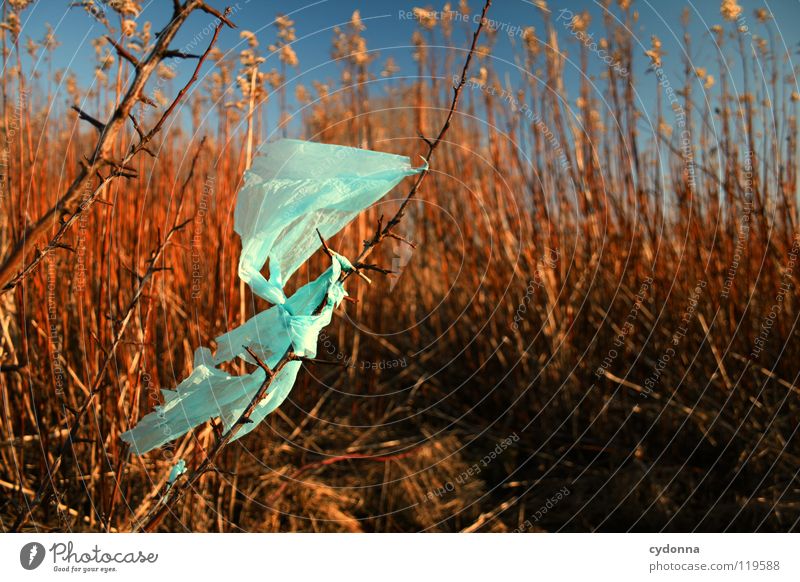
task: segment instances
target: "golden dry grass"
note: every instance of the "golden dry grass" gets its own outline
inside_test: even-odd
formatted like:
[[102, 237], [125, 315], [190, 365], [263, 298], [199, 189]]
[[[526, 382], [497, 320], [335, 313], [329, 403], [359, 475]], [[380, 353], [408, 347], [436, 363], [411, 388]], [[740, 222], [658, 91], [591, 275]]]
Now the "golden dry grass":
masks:
[[[564, 61], [557, 44], [567, 44], [585, 68], [590, 55], [549, 21], [544, 31], [528, 34], [518, 57], [543, 78], [505, 88], [488, 57], [482, 58], [429, 180], [399, 232], [419, 244], [412, 254], [388, 242], [373, 258], [379, 264], [405, 266], [399, 278], [349, 283], [357, 304], [346, 304], [330, 329], [320, 357], [348, 356], [357, 369], [309, 365], [286, 404], [259, 429], [226, 451], [218, 466], [163, 525], [164, 530], [223, 531], [501, 531], [516, 529], [564, 485], [571, 494], [534, 524], [536, 530], [796, 530], [800, 511], [798, 427], [798, 319], [797, 100], [789, 64], [762, 45], [758, 60], [738, 48], [734, 22], [717, 33], [727, 60], [738, 59], [751, 76], [748, 93], [733, 94], [719, 62], [699, 80], [688, 62], [686, 78], [669, 80], [688, 119], [695, 172], [688, 171], [673, 113], [662, 91], [656, 108], [642, 112], [630, 92], [631, 83], [658, 83], [657, 77], [606, 75], [596, 92], [583, 77], [574, 117], [565, 114]], [[158, 401], [157, 387], [172, 387], [190, 372], [193, 351], [261, 308], [236, 277], [239, 248], [231, 217], [252, 138], [273, 127], [259, 104], [275, 79], [254, 67], [252, 56], [217, 61], [215, 71], [190, 98], [191, 119], [168, 128], [160, 137], [157, 159], [137, 157], [138, 179], [115, 181], [65, 241], [75, 252], [59, 251], [17, 289], [0, 297], [0, 391], [0, 516], [6, 529], [40, 483], [99, 366], [150, 253], [174, 220], [180, 199], [191, 224], [177, 235], [141, 302], [54, 487], [59, 494], [35, 512], [27, 527], [42, 530], [125, 529], [150, 506], [176, 456], [196, 465], [214, 435], [208, 426], [182, 438], [169, 451], [125, 459], [118, 436]], [[366, 41], [355, 22], [334, 37], [334, 53], [344, 56], [341, 79], [303, 89], [302, 137], [414, 155], [425, 151], [415, 130], [431, 135], [446, 112], [457, 49], [433, 53], [430, 39], [460, 37], [439, 22], [414, 39], [423, 82], [395, 81], [386, 95], [359, 85], [371, 73], [361, 51]], [[74, 176], [97, 132], [71, 115], [48, 118], [49, 93], [30, 94], [29, 80], [16, 69], [3, 76], [3, 124], [8, 162], [0, 218], [0, 246], [6, 253], [28, 222], [42, 215]], [[331, 243], [338, 251], [353, 257], [381, 214], [390, 215], [396, 200], [368, 211]], [[497, 443], [516, 432], [521, 439], [473, 477], [443, 496], [429, 495], [481, 460]], [[659, 56], [642, 54], [620, 24], [605, 21], [609, 49], [623, 64]], [[114, 60], [91, 102], [97, 113], [111, 111], [126, 63]], [[256, 81], [235, 91], [240, 106], [226, 107], [220, 95], [239, 75]], [[532, 117], [478, 85], [510, 89]], [[192, 181], [181, 191], [201, 135], [205, 137]], [[404, 361], [398, 368], [365, 371], [361, 362]], [[318, 256], [297, 278], [313, 276], [324, 262]], [[13, 30], [2, 33], [13, 66]], [[702, 93], [710, 74], [719, 80], [714, 92]], [[760, 352], [755, 351], [766, 320], [771, 322]], [[752, 80], [755, 65], [764, 68], [764, 84]], [[614, 8], [624, 23], [632, 11]], [[758, 133], [749, 155], [746, 137]]]

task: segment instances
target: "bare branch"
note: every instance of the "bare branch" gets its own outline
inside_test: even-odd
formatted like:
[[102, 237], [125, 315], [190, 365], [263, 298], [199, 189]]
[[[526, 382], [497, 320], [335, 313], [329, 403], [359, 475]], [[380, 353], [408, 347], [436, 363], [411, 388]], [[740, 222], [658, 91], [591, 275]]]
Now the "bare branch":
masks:
[[144, 275], [139, 278], [139, 283], [133, 296], [129, 302], [122, 319], [113, 338], [111, 348], [105, 352], [105, 357], [92, 383], [91, 388], [81, 407], [73, 412], [74, 417], [71, 423], [69, 432], [61, 447], [57, 457], [48, 470], [48, 478], [43, 481], [33, 500], [18, 516], [10, 531], [18, 531], [25, 523], [33, 512], [47, 497], [53, 487], [55, 478], [62, 465], [64, 456], [72, 449], [74, 443], [79, 441], [77, 435], [84, 417], [102, 389], [102, 383], [106, 372], [120, 343], [148, 282], [154, 273], [160, 270], [155, 265], [155, 261], [161, 257], [172, 234], [171, 230], [170, 233], [160, 245], [153, 251], [151, 263]]
[[394, 274], [394, 271], [389, 270], [372, 263], [357, 263], [353, 265], [360, 270], [366, 270], [378, 272], [384, 274]]
[[[217, 457], [237, 433], [241, 426], [249, 422], [250, 416], [256, 407], [267, 394], [273, 376], [268, 375], [246, 408], [231, 428], [215, 444], [200, 465], [184, 480], [174, 486], [159, 503], [150, 510], [141, 522], [133, 527], [134, 531], [154, 531], [184, 493], [195, 484], [202, 475], [211, 469]], [[432, 154], [445, 135], [458, 104], [460, 94], [465, 84], [470, 63], [476, 48], [478, 38], [484, 25], [486, 14], [491, 4], [491, 0], [486, 0], [481, 16], [481, 20], [475, 31], [470, 49], [463, 68], [460, 83], [454, 90], [454, 97], [446, 119], [436, 139], [430, 143], [427, 159], [430, 160]], [[363, 266], [363, 259], [385, 238], [390, 236], [392, 228], [402, 219], [404, 208], [416, 193], [429, 170], [426, 168], [420, 175], [398, 211], [389, 223], [382, 228], [383, 216], [378, 222], [378, 228], [373, 239], [364, 242], [364, 249], [354, 264]], [[277, 374], [289, 361], [296, 360], [309, 361], [288, 351], [281, 359], [272, 373]], [[371, 282], [357, 267], [341, 275], [342, 281], [353, 273]], [[331, 258], [333, 252], [328, 246], [318, 229], [317, 231], [324, 250]], [[249, 354], [259, 363], [259, 359], [255, 352], [246, 347]], [[319, 312], [326, 303], [327, 298], [320, 303], [315, 312]], [[341, 458], [362, 458], [355, 455]], [[316, 363], [329, 363], [324, 361], [310, 360]], [[211, 12], [204, 4], [200, 8]], [[261, 361], [262, 368], [269, 370]]]
[[230, 13], [230, 9], [229, 8], [225, 10], [224, 14], [220, 12], [212, 7], [208, 6], [205, 2], [201, 2], [199, 8], [204, 11], [214, 16], [229, 27], [234, 29], [237, 28], [227, 17]]
[[106, 129], [106, 125], [87, 113], [82, 110], [76, 105], [72, 105], [71, 108], [77, 112], [79, 116], [79, 118], [90, 123], [92, 125], [101, 133]]
[[201, 55], [194, 54], [190, 53], [186, 53], [181, 51], [175, 50], [170, 50], [165, 52], [164, 57], [167, 58], [197, 59], [201, 59]]
[[156, 108], [158, 107], [158, 104], [153, 100], [148, 97], [143, 93], [139, 95], [138, 100], [139, 101], [151, 107]]
[[397, 240], [405, 243], [410, 246], [410, 247], [415, 249], [417, 245], [413, 242], [400, 235], [396, 234], [392, 232], [388, 232], [386, 236]]
[[255, 353], [251, 348], [247, 346], [242, 346], [248, 353], [256, 362], [258, 366], [264, 370], [268, 378], [272, 378], [273, 374], [272, 370], [265, 364], [258, 354]]
[[[479, 23], [474, 33], [471, 45], [463, 66], [459, 82], [453, 89], [453, 95], [452, 102], [444, 123], [435, 139], [431, 140], [421, 135], [420, 136], [428, 145], [426, 160], [429, 165], [434, 152], [442, 141], [448, 130], [458, 105], [461, 93], [467, 81], [470, 64], [476, 49], [478, 40], [486, 21], [485, 18], [492, 0], [486, 0]], [[356, 265], [364, 260], [383, 239], [392, 235], [392, 231], [400, 222], [410, 201], [414, 198], [423, 182], [429, 173], [429, 167], [421, 172], [393, 218], [381, 230], [382, 216], [378, 224], [378, 229], [372, 239], [364, 242], [364, 248], [355, 261]], [[351, 273], [346, 273], [344, 276], [345, 280]]]
[[[156, 273], [166, 269], [158, 264], [173, 235], [191, 221], [179, 222], [185, 192], [195, 170], [196, 163], [205, 140], [203, 139], [199, 145], [192, 161], [189, 174], [183, 186], [175, 221], [164, 238], [151, 253], [147, 262], [148, 267], [143, 275], [134, 274], [138, 281], [137, 287], [125, 310], [124, 314], [117, 326], [110, 348], [106, 351], [98, 340], [98, 346], [104, 351], [104, 358], [90, 388], [89, 392], [80, 408], [73, 412], [74, 416], [67, 437], [64, 441], [54, 462], [48, 469], [48, 478], [42, 482], [32, 502], [25, 507], [18, 516], [11, 529], [16, 532], [26, 523], [32, 513], [48, 496], [54, 486], [54, 480], [62, 465], [64, 456], [71, 450], [82, 421], [98, 395], [102, 390], [105, 375], [115, 356], [117, 347], [121, 344], [124, 335], [148, 283]], [[60, 238], [77, 216], [77, 212], [63, 225], [57, 238]], [[40, 254], [28, 268], [33, 268], [44, 255]], [[55, 248], [62, 246], [57, 241], [49, 243]]]
[[165, 122], [172, 114], [185, 95], [198, 78], [200, 69], [216, 43], [220, 31], [225, 21], [220, 21], [216, 26], [211, 40], [206, 50], [199, 59], [192, 76], [185, 86], [182, 88], [174, 100], [154, 126], [137, 145], [131, 147], [131, 151], [129, 155], [133, 155], [146, 145], [160, 130]]
[[[131, 178], [136, 177], [128, 171], [112, 171], [105, 179], [98, 173], [113, 157], [114, 145], [120, 132], [131, 115], [133, 107], [139, 102], [152, 103], [144, 94], [146, 84], [167, 51], [178, 30], [194, 10], [200, 9], [220, 17], [211, 43], [201, 59], [188, 85], [184, 87], [160, 120], [118, 164], [125, 166], [138, 151], [146, 150], [147, 144], [162, 127], [168, 116], [172, 114], [180, 101], [197, 78], [199, 69], [216, 41], [222, 23], [234, 27], [232, 23], [216, 11], [206, 6], [202, 0], [188, 0], [184, 5], [177, 1], [174, 5], [176, 11], [172, 18], [158, 35], [158, 39], [152, 49], [136, 68], [136, 73], [110, 120], [105, 125], [78, 108], [73, 107], [83, 119], [95, 126], [101, 133], [91, 156], [86, 163], [82, 163], [80, 172], [57, 202], [23, 233], [16, 245], [0, 263], [0, 294], [10, 291], [34, 271], [43, 256], [54, 249], [59, 240], [80, 215], [102, 191], [105, 185], [112, 179], [120, 177]], [[30, 263], [26, 264], [26, 258], [40, 241], [50, 234], [55, 223], [60, 225], [56, 233], [40, 254], [35, 253]], [[99, 188], [91, 189], [96, 176], [100, 178]], [[60, 219], [65, 214], [70, 217], [64, 221]], [[80, 204], [83, 198], [89, 204]]]
[[[203, 474], [213, 469], [215, 460], [222, 451], [232, 440], [244, 425], [251, 423], [250, 417], [257, 406], [266, 396], [272, 380], [277, 373], [293, 358], [294, 354], [288, 353], [281, 361], [273, 372], [268, 373], [264, 381], [251, 399], [248, 405], [230, 429], [218, 439], [205, 458], [195, 470], [183, 481], [177, 484], [168, 492], [166, 497], [147, 514], [140, 524], [134, 527], [134, 531], [141, 531], [150, 532], [154, 530], [171, 509], [175, 502], [182, 497], [186, 490], [193, 486]], [[247, 349], [251, 356], [258, 358], [252, 350]], [[265, 370], [270, 370], [265, 365]]]
[[129, 113], [129, 117], [131, 120], [133, 124], [134, 128], [138, 135], [140, 139], [140, 140], [144, 137], [144, 133], [135, 117], [132, 113]]
[[331, 250], [327, 244], [321, 233], [318, 228], [316, 231], [318, 235], [322, 245], [323, 250], [330, 258], [334, 258]]
[[115, 48], [118, 55], [130, 62], [134, 67], [138, 69], [141, 65], [137, 58], [134, 56], [121, 45], [112, 38], [107, 35], [105, 37], [112, 45]]

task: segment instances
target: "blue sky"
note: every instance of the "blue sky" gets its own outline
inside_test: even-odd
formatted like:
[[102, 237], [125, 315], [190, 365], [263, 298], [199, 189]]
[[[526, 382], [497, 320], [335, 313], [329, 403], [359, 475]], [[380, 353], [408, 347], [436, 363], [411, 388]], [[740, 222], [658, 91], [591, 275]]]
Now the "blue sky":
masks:
[[[415, 6], [427, 6], [440, 10], [444, 1], [411, 3], [386, 0], [355, 1], [351, 0], [282, 1], [258, 0], [208, 0], [216, 8], [233, 7], [232, 19], [239, 27], [256, 33], [264, 50], [275, 38], [273, 19], [278, 12], [286, 13], [294, 20], [298, 39], [293, 45], [301, 63], [296, 76], [303, 83], [338, 78], [337, 65], [329, 61], [334, 26], [347, 24], [355, 8], [360, 10], [369, 49], [380, 52], [373, 69], [378, 72], [387, 57], [392, 56], [400, 67], [399, 76], [415, 75], [416, 67], [411, 58], [410, 38], [418, 24], [405, 16]], [[651, 34], [659, 36], [665, 45], [664, 70], [668, 75], [682, 78], [680, 15], [685, 5], [692, 11], [690, 30], [696, 42], [692, 56], [696, 66], [706, 66], [718, 78], [714, 48], [708, 37], [707, 27], [722, 23], [718, 0], [707, 0], [696, 2], [634, 0], [633, 6], [639, 11], [639, 19], [633, 31], [640, 46], [636, 52], [638, 73], [643, 73], [647, 63], [643, 53], [649, 47]], [[92, 78], [95, 54], [90, 41], [104, 31], [81, 9], [69, 8], [69, 0], [38, 0], [23, 13], [22, 43], [29, 36], [36, 40], [43, 36], [46, 22], [52, 25], [61, 44], [54, 58], [53, 68], [66, 68], [76, 73], [83, 83]], [[517, 31], [529, 25], [543, 32], [541, 11], [527, 0], [495, 0], [489, 16], [500, 30], [495, 53], [497, 70], [502, 77], [506, 72], [515, 86], [523, 73], [513, 66], [512, 44], [520, 41]], [[764, 31], [753, 16], [754, 8], [765, 7], [774, 14], [776, 38], [781, 49], [796, 56], [800, 39], [800, 0], [781, 0], [764, 2], [741, 2], [744, 21], [754, 33], [763, 35]], [[555, 17], [564, 8], [576, 13], [587, 9], [593, 17], [588, 31], [598, 38], [604, 36], [601, 3], [592, 1], [556, 2], [549, 3]], [[155, 31], [168, 19], [172, 4], [171, 0], [152, 0], [141, 4], [144, 9], [138, 20], [152, 20]], [[181, 48], [209, 23], [211, 16], [197, 12], [187, 23], [173, 45]], [[235, 56], [245, 45], [238, 32], [225, 29], [218, 45]], [[639, 96], [644, 108], [653, 103], [655, 83], [640, 76]], [[557, 24], [562, 46], [577, 60], [578, 46], [561, 24]], [[574, 100], [578, 77], [568, 64], [567, 87]], [[452, 41], [462, 47], [467, 45], [466, 31], [458, 25]], [[182, 75], [175, 80], [176, 86], [191, 72], [191, 62], [182, 62], [177, 66]], [[26, 60], [24, 65], [28, 78], [33, 68], [44, 71], [44, 64]], [[590, 58], [590, 69], [597, 74], [603, 69], [600, 59]], [[469, 0], [474, 14], [480, 7], [479, 0]], [[740, 85], [735, 67], [730, 78], [735, 85]], [[266, 64], [270, 67], [278, 62], [271, 58]], [[502, 33], [511, 30], [512, 36]], [[294, 92], [290, 83], [289, 94]]]

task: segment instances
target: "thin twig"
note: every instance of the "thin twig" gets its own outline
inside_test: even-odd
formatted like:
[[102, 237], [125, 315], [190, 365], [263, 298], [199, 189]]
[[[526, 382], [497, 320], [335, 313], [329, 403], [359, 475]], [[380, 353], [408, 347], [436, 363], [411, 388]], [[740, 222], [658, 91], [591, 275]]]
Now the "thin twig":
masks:
[[98, 131], [102, 133], [105, 129], [106, 125], [84, 111], [79, 107], [75, 105], [72, 105], [71, 108], [78, 113], [80, 119], [84, 120], [88, 122], [95, 127]]
[[111, 36], [107, 35], [105, 37], [110, 43], [115, 48], [118, 55], [130, 62], [135, 68], [139, 68], [141, 65], [138, 59], [134, 56], [121, 45], [114, 40]]
[[[428, 165], [419, 175], [408, 194], [391, 220], [383, 227], [382, 222], [383, 217], [379, 219], [375, 233], [372, 239], [364, 242], [364, 248], [353, 263], [355, 264], [363, 263], [364, 260], [387, 236], [408, 242], [398, 235], [394, 235], [392, 231], [402, 220], [406, 208], [410, 202], [416, 195], [420, 187], [429, 173], [433, 154], [440, 144], [448, 131], [453, 117], [457, 109], [461, 93], [467, 81], [469, 67], [475, 51], [479, 37], [485, 23], [485, 18], [493, 0], [486, 0], [481, 15], [480, 21], [474, 33], [471, 46], [467, 55], [458, 84], [453, 89], [453, 96], [449, 110], [444, 123], [434, 140], [420, 136], [429, 148], [425, 159]], [[351, 274], [346, 272], [343, 276], [343, 281]]]
[[360, 453], [352, 453], [328, 458], [321, 461], [313, 462], [302, 466], [292, 473], [270, 498], [267, 505], [273, 505], [284, 491], [290, 482], [295, 481], [304, 473], [311, 470], [351, 460], [363, 460], [377, 462], [388, 462], [405, 458], [410, 456], [418, 450], [423, 445], [419, 445], [403, 452], [390, 455], [371, 455]]
[[[108, 121], [104, 123], [75, 107], [81, 119], [87, 121], [100, 131], [100, 136], [89, 159], [81, 164], [81, 170], [67, 190], [51, 208], [23, 233], [17, 244], [0, 264], [0, 295], [12, 290], [34, 271], [44, 256], [56, 249], [56, 245], [77, 218], [91, 207], [93, 201], [110, 181], [119, 177], [134, 177], [128, 171], [119, 170], [118, 166], [124, 167], [141, 150], [153, 155], [146, 147], [197, 79], [199, 69], [215, 44], [220, 28], [224, 25], [235, 27], [224, 15], [209, 7], [201, 0], [190, 0], [183, 4], [176, 2], [172, 19], [158, 35], [158, 39], [150, 52], [135, 68], [136, 73], [124, 96]], [[115, 165], [108, 162], [113, 158], [114, 147], [120, 132], [132, 117], [132, 109], [138, 102], [153, 103], [143, 94], [149, 78], [170, 50], [169, 45], [190, 14], [197, 8], [218, 17], [211, 44], [200, 59], [192, 77], [151, 131], [145, 133], [133, 121], [140, 141], [131, 147], [127, 155]], [[47, 245], [40, 249], [35, 245], [50, 234], [55, 223], [60, 226]], [[33, 260], [26, 265], [26, 256], [32, 248], [36, 249]], [[99, 171], [109, 166], [113, 169], [105, 178]], [[96, 188], [91, 187], [98, 177], [100, 181]]]
[[137, 276], [138, 286], [127, 306], [123, 317], [118, 325], [111, 345], [108, 350], [103, 349], [104, 358], [82, 405], [77, 409], [70, 410], [73, 416], [68, 433], [53, 464], [48, 467], [47, 477], [41, 484], [32, 502], [26, 505], [13, 524], [11, 531], [18, 531], [27, 521], [32, 513], [44, 500], [55, 487], [55, 478], [61, 467], [65, 456], [77, 440], [77, 434], [83, 419], [99, 393], [102, 391], [105, 374], [116, 354], [116, 350], [119, 346], [148, 283], [155, 273], [164, 270], [158, 263], [174, 234], [186, 226], [191, 221], [179, 222], [180, 216], [186, 189], [194, 173], [197, 161], [205, 140], [202, 139], [191, 164], [190, 170], [181, 192], [181, 196], [175, 220], [165, 237], [151, 253], [147, 261], [148, 266], [143, 276]]
[[[250, 416], [261, 401], [267, 396], [269, 387], [273, 378], [291, 359], [292, 353], [286, 355], [275, 369], [271, 370], [265, 366], [266, 377], [248, 405], [233, 425], [217, 441], [197, 468], [193, 470], [188, 477], [175, 484], [161, 501], [149, 511], [140, 524], [134, 526], [133, 531], [151, 532], [156, 528], [178, 500], [208, 471], [215, 470], [214, 461], [232, 440], [243, 426], [252, 422]], [[248, 349], [249, 354], [254, 355], [252, 351]]]
[[[154, 531], [176, 503], [190, 487], [194, 485], [202, 475], [212, 469], [215, 460], [243, 425], [250, 422], [249, 417], [259, 403], [267, 394], [273, 376], [289, 362], [299, 358], [292, 352], [287, 352], [281, 359], [273, 371], [261, 365], [268, 372], [267, 377], [251, 400], [249, 404], [234, 424], [215, 444], [202, 462], [189, 476], [173, 486], [163, 499], [145, 517], [140, 524], [134, 526], [133, 531]], [[491, 0], [486, 0], [479, 23], [475, 31], [471, 45], [462, 70], [460, 83], [454, 88], [454, 94], [449, 113], [435, 141], [429, 143], [427, 160], [429, 163], [432, 154], [446, 134], [459, 102], [459, 97], [466, 82], [469, 66], [476, 48], [478, 39], [484, 25], [486, 14], [491, 4]], [[392, 228], [398, 224], [402, 218], [404, 209], [416, 193], [429, 170], [427, 167], [420, 175], [398, 211], [384, 229], [379, 228], [374, 238], [365, 242], [365, 247], [354, 264], [359, 264], [385, 238], [390, 236]], [[358, 268], [342, 273], [340, 280], [344, 281], [352, 273], [370, 281]], [[333, 252], [317, 229], [323, 250], [332, 258]], [[328, 464], [349, 458], [360, 458], [356, 454], [328, 460], [322, 464]], [[326, 302], [326, 297], [315, 310], [320, 311]], [[246, 347], [248, 352], [258, 362], [256, 354]]]

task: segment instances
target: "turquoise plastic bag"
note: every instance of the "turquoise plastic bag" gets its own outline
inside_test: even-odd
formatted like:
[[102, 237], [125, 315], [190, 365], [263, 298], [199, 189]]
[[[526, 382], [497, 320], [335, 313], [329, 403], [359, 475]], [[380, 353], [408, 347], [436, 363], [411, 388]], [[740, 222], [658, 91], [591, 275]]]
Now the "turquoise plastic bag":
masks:
[[[217, 338], [217, 350], [214, 356], [208, 348], [200, 348], [195, 352], [193, 372], [173, 390], [161, 390], [165, 401], [120, 437], [138, 454], [143, 454], [179, 437], [211, 418], [221, 418], [225, 431], [229, 429], [244, 411], [267, 377], [260, 367], [249, 374], [231, 375], [216, 367], [235, 358], [255, 363], [244, 347], [248, 347], [273, 369], [289, 350], [299, 356], [315, 357], [319, 331], [330, 323], [333, 311], [347, 295], [339, 276], [353, 267], [345, 257], [334, 254], [329, 268], [315, 280], [301, 287], [290, 298], [284, 295], [284, 284], [321, 245], [316, 229], [326, 238], [334, 236], [363, 210], [378, 200], [405, 177], [422, 171], [427, 167], [412, 168], [407, 157], [354, 148], [294, 140], [281, 140], [262, 146], [251, 170], [245, 174], [245, 185], [239, 193], [235, 213], [235, 230], [241, 236], [243, 248], [239, 263], [239, 275], [257, 295], [273, 304], [269, 309], [257, 314], [242, 325]], [[271, 380], [267, 394], [249, 417], [253, 422], [241, 427], [233, 440], [245, 435], [285, 400], [294, 384], [302, 362], [294, 360], [283, 366]], [[268, 281], [260, 272], [268, 261], [270, 273]]]
[[[375, 202], [407, 176], [423, 170], [411, 167], [408, 157], [381, 153], [355, 148], [284, 139], [264, 146], [259, 152], [265, 155], [256, 158], [240, 192], [235, 213], [235, 230], [241, 236], [243, 249], [239, 264], [239, 275], [251, 288], [255, 294], [275, 304], [284, 303], [283, 287], [286, 281], [321, 245], [314, 233], [317, 228], [326, 239], [336, 234], [364, 209]], [[270, 278], [266, 281], [260, 272], [269, 258]]]
[[186, 464], [183, 459], [179, 459], [177, 463], [172, 467], [167, 481], [167, 486], [170, 487], [174, 484], [178, 477], [186, 472]]

